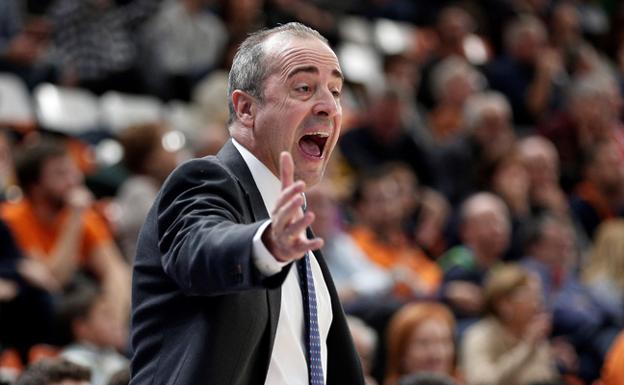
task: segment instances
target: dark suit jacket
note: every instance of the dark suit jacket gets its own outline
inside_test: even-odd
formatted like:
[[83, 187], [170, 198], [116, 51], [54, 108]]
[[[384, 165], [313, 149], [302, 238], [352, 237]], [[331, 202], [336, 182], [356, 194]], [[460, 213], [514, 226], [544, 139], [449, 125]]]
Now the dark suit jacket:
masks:
[[[291, 266], [285, 267], [282, 272], [267, 278], [258, 271], [252, 260], [252, 239], [263, 220], [269, 218], [260, 194], [243, 158], [229, 141], [216, 157], [208, 157], [189, 161], [177, 168], [170, 176], [159, 193], [140, 234], [133, 270], [132, 327], [131, 333], [132, 357], [132, 385], [182, 384], [247, 385], [264, 384], [270, 360], [280, 310], [281, 286]], [[328, 385], [363, 384], [361, 369], [335, 288], [323, 258], [316, 252], [331, 297], [333, 318], [328, 337]]]

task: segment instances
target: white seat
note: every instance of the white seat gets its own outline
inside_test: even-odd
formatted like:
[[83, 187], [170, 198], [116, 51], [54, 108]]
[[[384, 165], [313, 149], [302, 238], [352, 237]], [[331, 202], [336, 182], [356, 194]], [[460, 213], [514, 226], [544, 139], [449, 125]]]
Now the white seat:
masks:
[[194, 106], [180, 101], [175, 100], [168, 103], [165, 108], [164, 121], [171, 129], [182, 132], [191, 141], [195, 139], [203, 127], [201, 120], [196, 108]]
[[32, 100], [25, 83], [16, 75], [9, 73], [0, 73], [0, 123], [16, 125], [20, 126], [25, 125], [30, 125], [34, 122], [35, 118], [32, 105]]
[[374, 40], [375, 46], [379, 48], [384, 54], [400, 54], [406, 51], [412, 44], [413, 37], [415, 33], [415, 28], [408, 23], [404, 23], [386, 19], [379, 19], [375, 21], [374, 28]]
[[343, 16], [339, 25], [339, 33], [342, 41], [347, 42], [356, 43], [362, 45], [373, 45], [373, 27], [371, 22], [365, 18], [356, 16]]
[[143, 95], [133, 95], [125, 94], [113, 91], [109, 91], [100, 97], [100, 112], [103, 125], [114, 133], [118, 133], [125, 128], [134, 125], [148, 123], [159, 123], [163, 118], [163, 106], [161, 101], [154, 97]]
[[96, 96], [88, 90], [77, 88], [62, 87], [47, 83], [39, 85], [35, 88], [34, 95], [36, 114], [41, 125], [48, 130], [59, 132], [69, 135], [76, 135], [99, 129], [99, 121], [98, 100]]

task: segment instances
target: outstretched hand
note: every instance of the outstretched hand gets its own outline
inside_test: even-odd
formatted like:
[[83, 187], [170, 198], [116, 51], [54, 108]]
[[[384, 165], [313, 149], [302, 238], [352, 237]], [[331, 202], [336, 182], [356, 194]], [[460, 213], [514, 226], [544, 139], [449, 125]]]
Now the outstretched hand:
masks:
[[303, 212], [302, 207], [304, 201], [303, 194], [305, 190], [305, 183], [301, 180], [294, 182], [294, 164], [291, 154], [283, 151], [280, 155], [280, 166], [281, 194], [272, 213], [272, 224], [264, 231], [263, 240], [267, 248], [278, 261], [285, 262], [300, 259], [309, 251], [321, 248], [324, 241], [320, 238], [308, 239], [306, 235], [306, 228], [313, 222], [315, 217], [313, 213], [309, 211]]

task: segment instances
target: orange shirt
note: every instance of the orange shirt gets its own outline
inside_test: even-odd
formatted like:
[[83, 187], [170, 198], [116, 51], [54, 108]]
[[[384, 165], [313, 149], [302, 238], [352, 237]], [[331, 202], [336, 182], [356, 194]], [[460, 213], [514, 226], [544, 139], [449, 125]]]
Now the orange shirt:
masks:
[[620, 385], [624, 384], [624, 332], [621, 332], [612, 345], [609, 352], [606, 357], [602, 370], [601, 385]]
[[[389, 270], [396, 267], [407, 267], [409, 273], [413, 276], [414, 282], [418, 282], [423, 287], [426, 294], [433, 294], [441, 282], [442, 274], [438, 266], [433, 262], [419, 249], [410, 245], [406, 242], [396, 242], [396, 244], [390, 244], [382, 243], [375, 235], [372, 231], [366, 228], [360, 226], [352, 229], [350, 234], [356, 243], [371, 261]], [[396, 288], [397, 294], [404, 295], [408, 295], [411, 291], [406, 285], [398, 285]]]
[[[0, 215], [10, 228], [20, 248], [26, 255], [44, 258], [48, 257], [61, 234], [68, 212], [61, 212], [55, 219], [53, 225], [44, 225], [36, 218], [32, 206], [26, 198], [16, 203], [4, 203], [0, 208]], [[95, 211], [88, 209], [83, 213], [83, 233], [80, 250], [80, 262], [83, 266], [88, 262], [88, 258], [95, 248], [113, 240], [105, 222]]]

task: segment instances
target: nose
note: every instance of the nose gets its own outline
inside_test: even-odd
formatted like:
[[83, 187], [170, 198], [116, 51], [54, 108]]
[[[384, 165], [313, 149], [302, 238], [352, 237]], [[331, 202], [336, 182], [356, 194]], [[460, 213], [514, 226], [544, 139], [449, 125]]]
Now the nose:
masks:
[[329, 117], [331, 118], [337, 115], [341, 114], [341, 107], [339, 98], [334, 95], [331, 90], [327, 89], [323, 89], [317, 93], [317, 97], [313, 108], [313, 112], [315, 115]]

